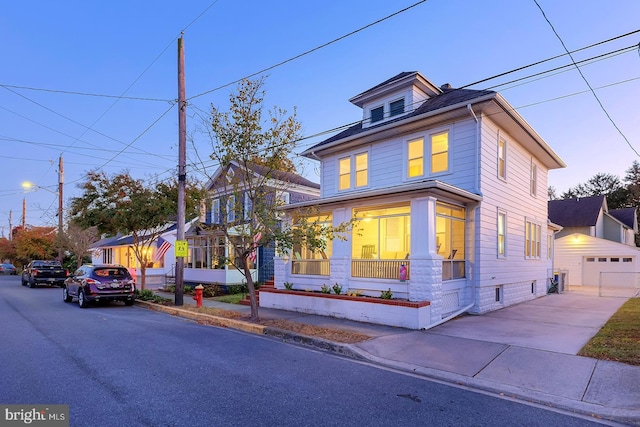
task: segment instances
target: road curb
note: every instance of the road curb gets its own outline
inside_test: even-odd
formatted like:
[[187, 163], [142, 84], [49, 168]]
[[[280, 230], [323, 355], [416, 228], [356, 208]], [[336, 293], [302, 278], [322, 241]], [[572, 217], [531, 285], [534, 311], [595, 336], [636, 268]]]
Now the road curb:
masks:
[[162, 312], [176, 316], [191, 319], [203, 324], [214, 326], [230, 328], [261, 335], [265, 335], [266, 326], [244, 321], [211, 315], [203, 313], [198, 313], [174, 307], [166, 306], [159, 304], [146, 301], [136, 300], [136, 304], [141, 305], [151, 310]]

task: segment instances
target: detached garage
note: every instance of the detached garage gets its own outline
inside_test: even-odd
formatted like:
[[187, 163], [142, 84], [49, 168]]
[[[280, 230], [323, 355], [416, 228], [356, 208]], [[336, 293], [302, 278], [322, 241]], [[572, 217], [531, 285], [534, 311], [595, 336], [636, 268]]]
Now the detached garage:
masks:
[[[574, 233], [555, 240], [554, 255], [554, 269], [568, 271], [565, 285], [574, 288], [578, 286], [584, 286], [599, 287], [601, 272], [612, 273], [639, 273], [635, 275], [640, 277], [640, 248], [604, 239], [594, 237], [579, 233]], [[636, 281], [632, 274], [621, 274], [616, 277]], [[627, 283], [625, 287], [635, 288], [635, 283]]]

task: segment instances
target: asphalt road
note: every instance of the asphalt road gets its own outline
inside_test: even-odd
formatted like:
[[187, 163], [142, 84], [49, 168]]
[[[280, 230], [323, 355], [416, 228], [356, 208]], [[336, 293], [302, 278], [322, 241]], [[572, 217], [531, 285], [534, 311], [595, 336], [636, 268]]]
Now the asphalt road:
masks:
[[126, 307], [119, 303], [82, 309], [75, 303], [63, 303], [61, 288], [28, 288], [20, 286], [19, 277], [1, 276], [0, 281], [0, 404], [69, 404], [71, 426], [384, 426], [574, 426], [597, 425], [593, 421], [426, 380], [323, 353], [278, 342], [272, 339], [204, 325], [137, 307]]

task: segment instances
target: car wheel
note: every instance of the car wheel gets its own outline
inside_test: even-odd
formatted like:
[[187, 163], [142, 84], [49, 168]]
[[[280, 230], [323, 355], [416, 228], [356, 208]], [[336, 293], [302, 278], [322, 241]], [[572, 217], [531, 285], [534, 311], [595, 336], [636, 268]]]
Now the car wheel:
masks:
[[78, 292], [78, 303], [81, 308], [87, 308], [88, 306], [88, 302], [85, 297], [84, 292], [81, 288]]
[[68, 290], [66, 287], [63, 287], [63, 298], [64, 302], [68, 302], [67, 303], [72, 301], [73, 297], [69, 295]]
[[29, 288], [33, 288], [37, 286], [36, 285], [32, 278], [31, 277], [28, 281], [27, 285]]
[[124, 302], [126, 306], [132, 306], [134, 304], [134, 300], [132, 299], [130, 300], [125, 300]]

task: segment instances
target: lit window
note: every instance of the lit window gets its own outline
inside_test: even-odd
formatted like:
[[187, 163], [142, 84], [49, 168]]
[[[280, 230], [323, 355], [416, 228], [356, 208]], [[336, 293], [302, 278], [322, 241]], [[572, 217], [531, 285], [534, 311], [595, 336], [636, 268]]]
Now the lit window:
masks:
[[506, 141], [500, 139], [498, 142], [498, 176], [503, 179], [506, 179]]
[[525, 224], [525, 233], [526, 237], [525, 244], [525, 254], [526, 258], [539, 259], [541, 254], [541, 226], [532, 222], [527, 221]]
[[506, 213], [502, 212], [498, 212], [497, 236], [498, 240], [497, 245], [498, 243], [498, 257], [505, 257], [506, 232]]
[[536, 196], [537, 192], [537, 166], [536, 164], [532, 162], [531, 165], [531, 176], [530, 181], [531, 189], [530, 187], [531, 194], [532, 196]]
[[368, 153], [362, 153], [355, 156], [355, 165], [356, 169], [355, 172], [355, 176], [356, 180], [355, 187], [360, 187], [368, 185]]
[[390, 103], [390, 116], [392, 117], [404, 113], [404, 98], [401, 99]]
[[339, 159], [339, 190], [345, 190], [351, 188], [351, 161], [350, 157]]
[[424, 173], [424, 141], [422, 138], [413, 141], [409, 141], [408, 146], [408, 176], [413, 177], [422, 176]]
[[443, 172], [448, 170], [448, 132], [441, 133], [431, 136], [431, 173]]
[[383, 120], [384, 116], [384, 108], [385, 107], [381, 106], [371, 110], [371, 123], [374, 123]]
[[442, 281], [464, 278], [466, 276], [465, 255], [466, 226], [465, 221], [466, 212], [464, 208], [439, 202], [436, 202], [436, 248], [438, 255], [443, 256], [442, 267]]

